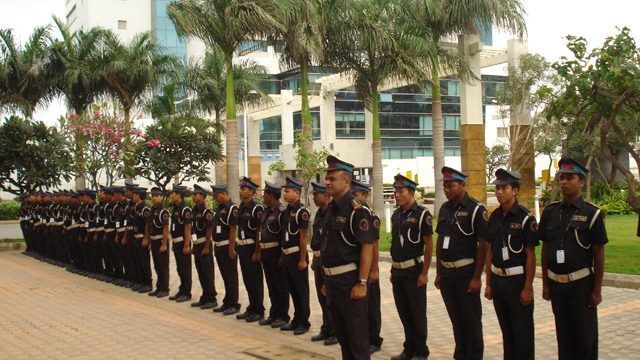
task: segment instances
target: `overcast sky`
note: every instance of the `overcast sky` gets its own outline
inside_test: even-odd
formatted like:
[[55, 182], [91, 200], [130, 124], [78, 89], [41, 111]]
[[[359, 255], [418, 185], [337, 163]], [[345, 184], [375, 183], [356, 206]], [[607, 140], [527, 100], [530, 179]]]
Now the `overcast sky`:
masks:
[[[605, 2], [592, 0], [523, 0], [528, 14], [527, 19], [529, 51], [540, 53], [552, 62], [558, 60], [562, 55], [569, 56], [564, 37], [569, 34], [585, 37], [589, 43], [589, 48], [600, 46], [606, 37], [618, 33], [617, 27], [629, 27], [634, 35], [640, 31], [640, 24], [638, 17], [640, 0], [610, 0]], [[66, 0], [0, 0], [0, 28], [14, 28], [16, 34], [22, 41], [26, 40], [34, 28], [51, 22], [52, 13], [64, 19]], [[64, 104], [54, 103], [50, 107], [48, 112], [37, 112], [36, 117], [49, 123], [53, 124], [56, 118], [64, 114]], [[494, 33], [494, 46], [506, 46], [506, 40], [512, 36]]]

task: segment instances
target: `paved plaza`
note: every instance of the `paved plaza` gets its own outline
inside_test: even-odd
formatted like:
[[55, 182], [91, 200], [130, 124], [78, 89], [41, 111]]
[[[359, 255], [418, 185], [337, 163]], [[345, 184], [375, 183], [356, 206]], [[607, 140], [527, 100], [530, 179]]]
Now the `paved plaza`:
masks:
[[[329, 347], [310, 341], [311, 336], [319, 332], [321, 312], [313, 292], [311, 298], [311, 328], [309, 333], [298, 336], [238, 320], [208, 311], [190, 308], [189, 302], [178, 304], [167, 299], [152, 298], [120, 287], [76, 275], [57, 267], [23, 255], [16, 251], [0, 252], [0, 334], [0, 359], [254, 359], [340, 359], [339, 345]], [[603, 290], [603, 302], [599, 308], [600, 328], [600, 359], [640, 359], [640, 291], [606, 286]], [[451, 326], [439, 291], [432, 285], [435, 271], [429, 277], [428, 293], [428, 312], [430, 359], [451, 359], [454, 346]], [[393, 300], [389, 278], [390, 262], [381, 262], [383, 328], [383, 350], [374, 355], [373, 359], [385, 359], [402, 351], [403, 333]], [[550, 304], [540, 299], [541, 280], [537, 278], [534, 283], [535, 294], [536, 348], [538, 359], [556, 359], [556, 343], [553, 317]], [[491, 302], [483, 298], [483, 321], [486, 359], [502, 359], [501, 334]], [[171, 284], [172, 294], [177, 290], [179, 280], [172, 263]], [[216, 268], [216, 285], [219, 301], [223, 296], [223, 283]], [[193, 301], [197, 300], [201, 292], [194, 269]], [[246, 291], [240, 286], [240, 303], [247, 305]], [[267, 296], [264, 303], [268, 310], [269, 303]]]

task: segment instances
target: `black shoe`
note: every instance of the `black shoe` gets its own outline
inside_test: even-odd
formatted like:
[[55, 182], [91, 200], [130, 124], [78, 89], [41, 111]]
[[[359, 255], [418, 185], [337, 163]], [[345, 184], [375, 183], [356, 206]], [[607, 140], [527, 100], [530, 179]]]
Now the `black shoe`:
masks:
[[158, 291], [157, 298], [161, 298], [165, 297], [169, 295], [169, 292], [167, 291], [160, 291], [159, 293]]
[[198, 301], [190, 304], [192, 308], [193, 307], [200, 307], [205, 304], [201, 301]]
[[426, 360], [427, 358], [423, 356], [418, 355], [414, 355], [411, 359], [412, 360]]
[[247, 323], [251, 323], [264, 319], [264, 315], [260, 314], [253, 314], [244, 319]]
[[180, 303], [185, 302], [191, 300], [192, 296], [190, 295], [183, 295], [176, 299], [177, 304], [178, 303]]
[[215, 313], [219, 313], [224, 312], [230, 307], [228, 306], [223, 304], [222, 306], [213, 309], [214, 314]]
[[376, 352], [380, 351], [382, 347], [372, 344], [370, 346], [370, 354], [374, 354]]
[[276, 319], [270, 316], [268, 318], [260, 320], [259, 323], [259, 325], [270, 325], [276, 321]]
[[224, 311], [223, 314], [223, 315], [227, 316], [235, 314], [239, 312], [240, 308], [238, 307], [230, 307]]
[[157, 289], [153, 291], [148, 293], [148, 296], [157, 296], [160, 291]]
[[134, 284], [134, 285], [130, 287], [131, 290], [135, 292], [137, 292], [140, 288], [143, 285], [138, 284]]
[[271, 325], [272, 328], [280, 328], [288, 324], [287, 323], [287, 322], [281, 319], [276, 319]]
[[244, 313], [236, 315], [236, 319], [241, 320], [243, 320], [247, 318], [252, 314], [247, 311], [244, 312]]
[[138, 293], [148, 293], [153, 290], [151, 285], [145, 285], [147, 286], [143, 286], [138, 289]]
[[122, 279], [118, 279], [114, 278], [114, 280], [110, 282], [116, 286], [120, 286], [121, 285], [123, 280]]
[[335, 335], [331, 335], [329, 338], [324, 341], [324, 345], [327, 346], [329, 346], [337, 344], [338, 342], [337, 337], [336, 339]]
[[291, 322], [291, 323], [285, 325], [281, 327], [280, 328], [281, 331], [293, 331], [297, 329], [298, 327], [298, 325]]
[[212, 309], [218, 307], [218, 305], [217, 301], [213, 301], [213, 302], [204, 303], [200, 308], [204, 310]]
[[169, 300], [174, 301], [181, 297], [181, 294], [180, 293], [176, 293], [175, 295], [169, 297]]
[[294, 335], [301, 335], [307, 333], [309, 329], [302, 326], [298, 326], [294, 331]]
[[413, 357], [404, 352], [403, 352], [399, 354], [399, 355], [391, 357], [391, 360], [411, 360], [412, 358]]
[[320, 333], [320, 334], [313, 336], [311, 339], [312, 342], [321, 341], [329, 339], [331, 336], [331, 334], [324, 333]]

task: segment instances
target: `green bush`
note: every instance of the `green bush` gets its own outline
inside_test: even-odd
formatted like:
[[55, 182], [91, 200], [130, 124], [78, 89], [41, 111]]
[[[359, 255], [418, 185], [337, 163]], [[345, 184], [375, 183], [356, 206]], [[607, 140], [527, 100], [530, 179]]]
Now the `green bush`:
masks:
[[19, 220], [19, 213], [20, 203], [13, 201], [2, 201], [0, 204], [0, 220]]
[[[600, 207], [606, 215], [617, 214], [632, 214], [636, 212], [626, 201], [628, 185], [624, 183], [616, 183], [611, 186], [612, 194], [608, 187], [602, 181], [591, 185], [591, 202]], [[541, 206], [545, 206], [552, 201], [550, 201], [550, 190], [543, 190], [540, 199]], [[563, 198], [562, 193], [559, 189], [555, 201], [559, 201]], [[586, 200], [586, 188], [583, 193], [583, 196]]]
[[435, 198], [435, 192], [426, 192], [424, 196], [424, 197], [429, 198]]

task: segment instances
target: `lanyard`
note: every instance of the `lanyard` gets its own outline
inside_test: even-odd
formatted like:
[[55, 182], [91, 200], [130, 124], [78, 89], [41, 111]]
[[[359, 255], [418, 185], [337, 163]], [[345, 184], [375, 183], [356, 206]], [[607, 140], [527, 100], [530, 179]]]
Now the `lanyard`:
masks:
[[[571, 220], [576, 213], [577, 213], [578, 209], [576, 208], [570, 218], [567, 224], [566, 228], [564, 228], [564, 231], [562, 231], [561, 238], [561, 242], [560, 249], [564, 249], [563, 248], [564, 237], [570, 226]], [[563, 223], [562, 221], [563, 209], [561, 205], [560, 210], [560, 225], [561, 229], [562, 229]]]

